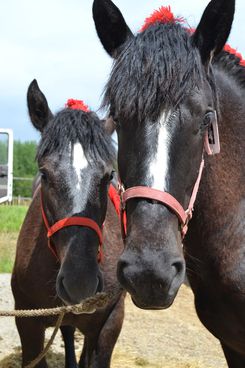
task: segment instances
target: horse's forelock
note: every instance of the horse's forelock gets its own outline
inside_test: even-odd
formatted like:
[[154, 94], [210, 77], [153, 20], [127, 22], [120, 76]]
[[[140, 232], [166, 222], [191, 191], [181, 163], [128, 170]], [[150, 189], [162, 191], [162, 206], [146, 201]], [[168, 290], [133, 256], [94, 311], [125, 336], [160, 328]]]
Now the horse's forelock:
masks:
[[178, 24], [172, 23], [165, 24], [154, 24], [129, 42], [115, 63], [105, 92], [104, 101], [104, 106], [110, 106], [114, 113], [125, 116], [129, 119], [141, 121], [146, 119], [155, 120], [158, 118], [163, 108], [172, 108], [178, 105], [184, 95], [200, 84], [203, 78], [201, 60], [197, 49], [193, 47], [189, 32]]
[[41, 141], [40, 141], [37, 153], [37, 159], [40, 160], [45, 156], [55, 153], [62, 154], [68, 151], [71, 144], [80, 143], [84, 149], [85, 156], [96, 162], [98, 160], [102, 161], [106, 164], [113, 162], [115, 158], [115, 152], [110, 137], [106, 132], [101, 121], [99, 119], [94, 113], [87, 113], [81, 110], [65, 109], [56, 114], [56, 115], [49, 123], [47, 127], [43, 132]]

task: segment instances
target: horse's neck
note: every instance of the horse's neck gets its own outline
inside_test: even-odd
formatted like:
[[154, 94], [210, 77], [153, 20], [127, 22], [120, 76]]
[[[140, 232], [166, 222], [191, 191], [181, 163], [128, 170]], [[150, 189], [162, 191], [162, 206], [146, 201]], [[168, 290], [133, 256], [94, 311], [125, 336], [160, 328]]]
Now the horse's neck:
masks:
[[238, 146], [242, 149], [245, 149], [245, 103], [244, 105], [245, 97], [245, 90], [234, 76], [230, 76], [227, 72], [217, 68], [215, 69], [215, 73], [219, 104], [219, 123], [221, 140], [223, 145], [221, 153], [229, 153], [232, 158], [235, 162], [242, 161], [243, 158], [240, 151], [235, 150]]
[[226, 214], [228, 208], [231, 210], [239, 205], [239, 203], [245, 196], [245, 166], [244, 162], [245, 142], [245, 92], [232, 76], [216, 68], [215, 73], [217, 86], [217, 90], [219, 102], [219, 125], [221, 148], [221, 153], [213, 157], [206, 157], [206, 169], [204, 173], [204, 178], [201, 191], [201, 195], [211, 200], [206, 205], [214, 209], [226, 206]]
[[118, 242], [122, 244], [121, 229], [120, 221], [118, 215], [114, 206], [109, 197], [108, 199], [108, 203], [106, 217], [104, 229], [104, 236], [108, 242]]
[[217, 84], [220, 105], [219, 124], [221, 147], [221, 153], [213, 157], [205, 157], [205, 168], [196, 203], [193, 220], [190, 224], [190, 233], [187, 238], [186, 244], [188, 253], [202, 261], [205, 268], [208, 263], [212, 268], [212, 262], [216, 262], [218, 258], [222, 269], [225, 269], [225, 256], [228, 260], [227, 253], [232, 254], [236, 259], [236, 251], [239, 258], [240, 250], [244, 247], [245, 241], [244, 221], [245, 213], [245, 164], [244, 160], [245, 144], [245, 92], [232, 76], [231, 78], [221, 70], [217, 69], [215, 73]]
[[216, 78], [219, 103], [219, 125], [221, 148], [221, 153], [213, 157], [206, 157], [206, 169], [204, 173], [204, 178], [201, 192], [202, 196], [210, 199], [208, 206], [214, 209], [217, 207], [225, 209], [226, 215], [228, 209], [231, 211], [239, 206], [241, 200], [245, 198], [245, 165], [244, 161], [245, 143], [245, 92], [233, 77], [222, 71], [217, 69], [215, 72]]

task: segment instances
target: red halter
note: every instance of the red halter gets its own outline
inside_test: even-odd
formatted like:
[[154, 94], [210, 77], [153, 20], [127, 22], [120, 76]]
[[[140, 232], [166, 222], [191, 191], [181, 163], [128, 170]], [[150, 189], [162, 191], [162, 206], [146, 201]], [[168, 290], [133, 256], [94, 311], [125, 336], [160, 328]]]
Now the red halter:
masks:
[[[73, 217], [65, 218], [56, 222], [55, 224], [50, 227], [43, 207], [42, 193], [40, 190], [41, 196], [41, 209], [43, 220], [47, 230], [48, 246], [55, 257], [59, 260], [57, 252], [54, 245], [51, 242], [51, 237], [60, 230], [66, 227], [73, 226], [78, 226], [87, 227], [95, 231], [98, 236], [99, 240], [98, 260], [99, 264], [103, 259], [103, 251], [102, 253], [103, 238], [102, 231], [98, 224], [93, 220], [89, 218], [83, 217]], [[119, 217], [120, 215], [120, 198], [117, 191], [112, 184], [109, 187], [108, 195]]]
[[[179, 202], [169, 193], [144, 186], [138, 186], [130, 188], [126, 190], [122, 184], [119, 185], [119, 194], [121, 198], [121, 220], [122, 236], [124, 240], [127, 234], [126, 223], [126, 204], [130, 199], [137, 198], [144, 198], [148, 199], [155, 200], [165, 205], [172, 210], [174, 214], [178, 217], [179, 222], [181, 226], [181, 231], [182, 239], [184, 238], [187, 232], [188, 228], [188, 223], [192, 217], [192, 214], [202, 175], [204, 167], [204, 156], [201, 162], [197, 179], [195, 184], [193, 190], [187, 210], [185, 210]], [[206, 133], [204, 145], [206, 151], [208, 155], [213, 155], [220, 152], [219, 134], [218, 129], [217, 118], [216, 116], [216, 121], [212, 125], [210, 131], [212, 136], [209, 138], [209, 132]], [[211, 137], [212, 144], [209, 142]]]
[[[89, 218], [85, 217], [72, 217], [61, 219], [51, 226], [50, 226], [43, 207], [42, 191], [40, 189], [41, 197], [41, 209], [43, 220], [47, 230], [48, 244], [49, 248], [57, 259], [59, 259], [55, 246], [51, 242], [51, 237], [60, 230], [67, 227], [74, 226], [80, 226], [89, 228], [95, 231], [97, 235], [99, 240], [98, 259], [99, 264], [102, 261], [103, 257], [102, 249], [103, 239], [102, 231], [98, 224], [93, 220]], [[75, 109], [81, 110], [85, 112], [90, 112], [88, 106], [84, 104], [82, 100], [69, 99], [66, 104], [66, 108]], [[109, 192], [109, 196], [117, 211], [116, 203], [115, 188], [110, 184]]]
[[95, 231], [98, 236], [99, 240], [98, 260], [99, 264], [102, 261], [103, 257], [102, 249], [103, 239], [102, 231], [98, 224], [93, 220], [89, 218], [85, 217], [71, 217], [62, 219], [56, 222], [54, 225], [50, 226], [49, 225], [43, 206], [42, 193], [40, 190], [41, 196], [41, 208], [43, 220], [47, 230], [48, 244], [48, 245], [50, 249], [57, 259], [59, 259], [57, 252], [54, 245], [51, 242], [51, 237], [60, 230], [67, 227], [74, 226], [80, 226], [89, 228]]

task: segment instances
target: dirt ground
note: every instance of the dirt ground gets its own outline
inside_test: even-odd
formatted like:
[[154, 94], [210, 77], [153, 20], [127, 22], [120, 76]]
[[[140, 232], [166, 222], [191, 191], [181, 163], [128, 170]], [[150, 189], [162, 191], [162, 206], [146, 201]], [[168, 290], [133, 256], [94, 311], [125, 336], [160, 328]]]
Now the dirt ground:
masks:
[[[197, 318], [195, 312], [193, 305], [193, 296], [191, 291], [188, 287], [183, 286], [180, 291], [173, 306], [169, 310], [163, 311], [143, 311], [136, 308], [128, 296], [126, 302], [126, 314], [123, 329], [113, 354], [112, 364], [112, 368], [138, 368], [140, 367], [151, 368], [223, 368], [227, 367], [220, 347], [218, 342], [201, 324]], [[12, 318], [0, 318], [0, 368], [20, 368], [20, 344], [17, 332]], [[10, 289], [10, 274], [2, 274], [0, 277], [0, 309], [13, 309], [13, 301]], [[48, 358], [50, 368], [64, 368], [63, 343], [59, 335], [57, 337]], [[77, 335], [76, 350], [78, 357], [81, 350], [81, 338]], [[47, 338], [52, 333], [51, 328], [47, 333]]]

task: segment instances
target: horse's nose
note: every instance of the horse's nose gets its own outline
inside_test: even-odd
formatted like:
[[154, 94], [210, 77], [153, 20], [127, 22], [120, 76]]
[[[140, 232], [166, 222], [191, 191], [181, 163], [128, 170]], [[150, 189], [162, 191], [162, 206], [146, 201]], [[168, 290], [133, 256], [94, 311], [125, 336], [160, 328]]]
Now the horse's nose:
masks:
[[145, 309], [163, 309], [169, 307], [172, 303], [176, 295], [179, 288], [184, 280], [185, 274], [185, 261], [180, 257], [175, 257], [172, 259], [166, 260], [164, 256], [160, 253], [156, 253], [151, 259], [147, 258], [142, 254], [137, 256], [131, 252], [125, 252], [121, 257], [118, 263], [118, 279], [122, 286], [130, 293], [135, 304], [139, 307]]
[[57, 278], [56, 283], [56, 288], [58, 296], [67, 304], [79, 304], [83, 300], [94, 295], [98, 292], [102, 291], [103, 287], [103, 282], [102, 277], [99, 273], [96, 277], [88, 279], [87, 276], [87, 282], [83, 281], [85, 280], [84, 276], [75, 280], [71, 277], [68, 276], [64, 273], [60, 272]]

